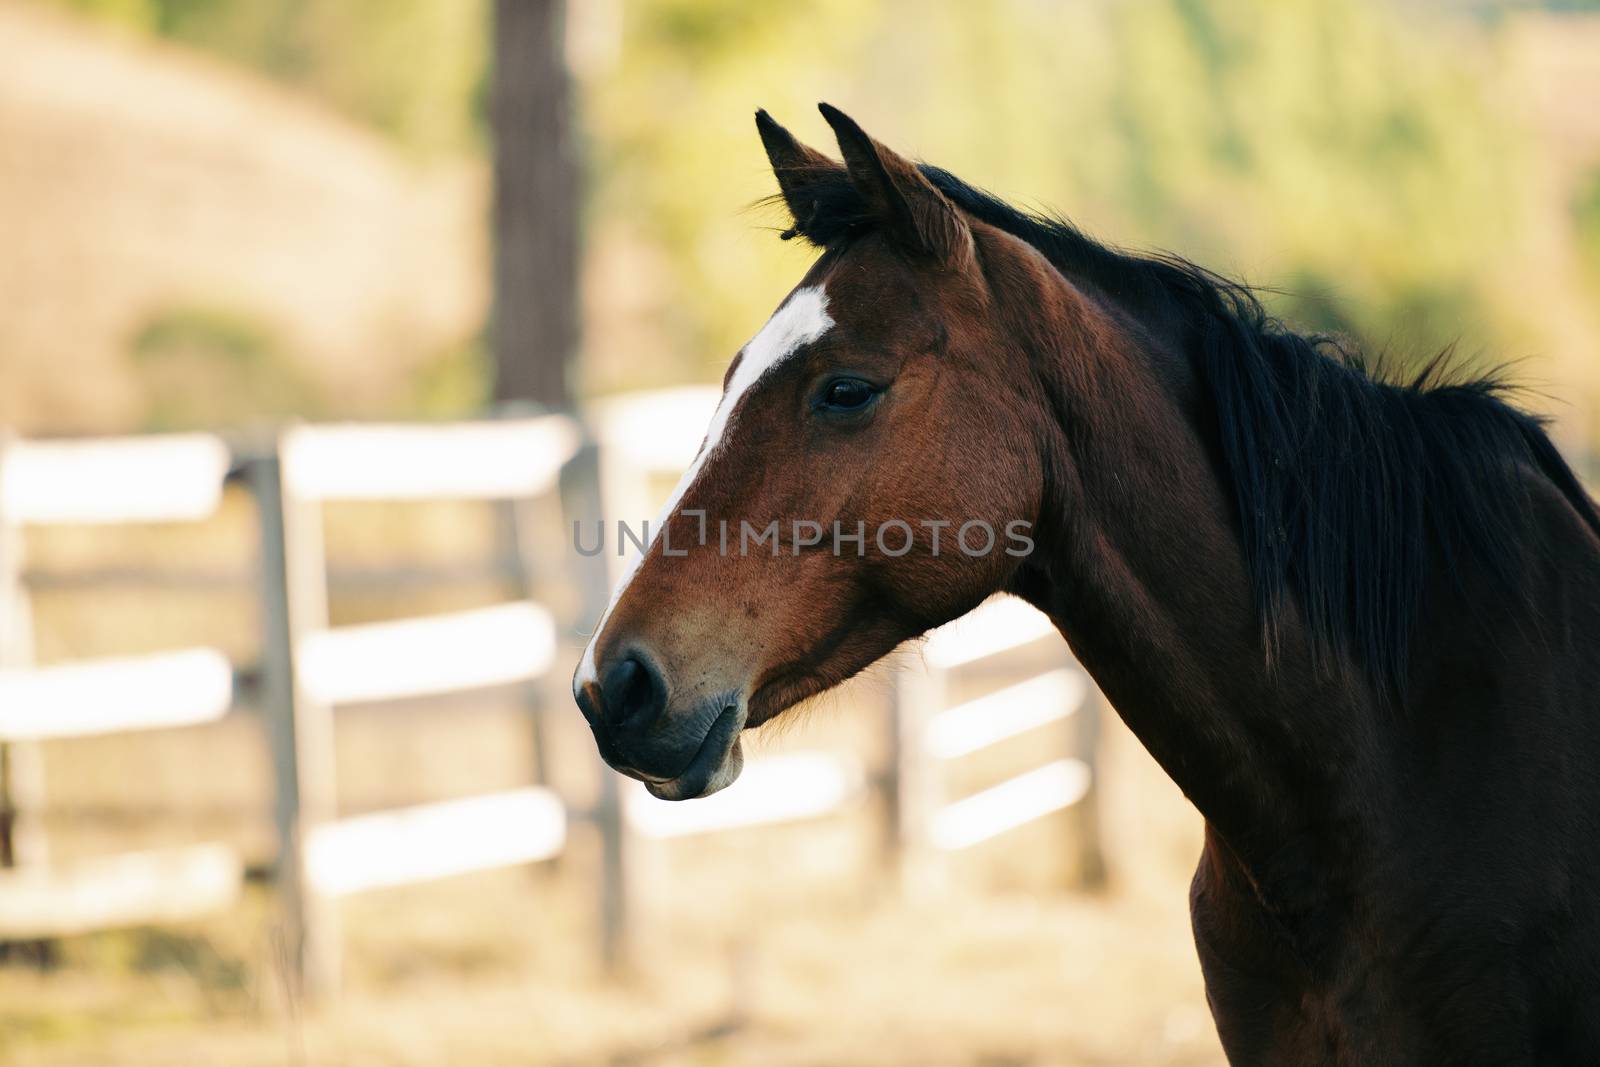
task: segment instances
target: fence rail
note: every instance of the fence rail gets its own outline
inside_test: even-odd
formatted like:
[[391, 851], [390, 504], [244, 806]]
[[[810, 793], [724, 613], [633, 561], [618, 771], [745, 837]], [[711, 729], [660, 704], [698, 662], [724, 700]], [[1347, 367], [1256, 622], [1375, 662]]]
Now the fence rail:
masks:
[[209, 517], [218, 505], [229, 464], [229, 450], [220, 439], [203, 433], [139, 438], [135, 437], [66, 442], [11, 442], [0, 456], [0, 516], [12, 524], [90, 524], [192, 521]]
[[320, 893], [336, 896], [553, 858], [562, 851], [567, 837], [567, 811], [560, 797], [549, 788], [531, 787], [341, 819], [316, 829], [307, 844], [309, 877]]
[[30, 669], [0, 668], [0, 742], [23, 742], [192, 725], [221, 719], [233, 705], [233, 669], [225, 655], [215, 649], [201, 648], [131, 657], [109, 658]]
[[536, 497], [550, 490], [580, 443], [578, 425], [561, 415], [498, 421], [425, 426], [403, 425], [333, 425], [296, 427], [285, 432], [279, 446], [286, 491], [303, 501], [485, 500]]
[[127, 926], [177, 923], [228, 909], [238, 902], [244, 871], [237, 853], [225, 846], [210, 844], [97, 858], [58, 869], [24, 868], [0, 872], [0, 940], [45, 939]]
[[936, 759], [950, 760], [978, 752], [1000, 742], [1066, 718], [1078, 711], [1090, 689], [1081, 671], [1071, 668], [1057, 668], [994, 691], [938, 713], [927, 724], [925, 742], [928, 754]]
[[668, 838], [819, 817], [834, 812], [861, 794], [866, 778], [858, 761], [835, 753], [801, 752], [752, 760], [733, 784], [722, 791], [695, 803], [673, 803], [650, 796], [638, 782], [628, 783], [627, 812], [629, 826], [638, 833], [651, 838]]
[[[114, 925], [173, 921], [232, 905], [242, 879], [240, 857], [215, 844], [106, 858], [70, 869], [53, 869], [27, 819], [42, 802], [37, 745], [40, 741], [207, 723], [229, 714], [238, 699], [237, 677], [251, 678], [273, 759], [279, 855], [273, 869], [293, 973], [309, 998], [336, 990], [340, 971], [337, 899], [385, 887], [558, 857], [576, 829], [599, 834], [598, 928], [602, 958], [614, 963], [627, 952], [629, 840], [674, 838], [814, 818], [847, 809], [876, 789], [884, 798], [891, 842], [907, 871], [1063, 808], [1079, 812], [1085, 870], [1097, 869], [1099, 844], [1093, 823], [1095, 692], [1065, 655], [1048, 620], [1019, 601], [1001, 598], [927, 637], [920, 669], [902, 674], [889, 722], [894, 757], [881, 771], [836, 752], [797, 752], [751, 760], [735, 785], [705, 800], [673, 805], [602, 767], [596, 797], [565, 797], [536, 769], [526, 787], [353, 816], [337, 812], [333, 721], [339, 707], [353, 703], [421, 699], [492, 686], [518, 686], [538, 727], [544, 707], [566, 705], [566, 682], [556, 669], [604, 605], [622, 555], [569, 559], [560, 578], [577, 593], [579, 619], [555, 617], [522, 529], [536, 507], [559, 508], [564, 516], [632, 518], [653, 512], [664, 484], [692, 463], [718, 393], [693, 387], [597, 404], [587, 423], [556, 415], [435, 426], [353, 425], [291, 427], [266, 452], [237, 456], [209, 435], [62, 443], [0, 442], [0, 852], [0, 938], [56, 936]], [[33, 667], [22, 530], [31, 525], [194, 521], [215, 513], [228, 476], [239, 476], [256, 501], [260, 532], [258, 583], [263, 639], [260, 663], [235, 665], [216, 649], [200, 648]], [[444, 576], [492, 574], [521, 588], [521, 598], [466, 611], [343, 626], [329, 625], [330, 574], [322, 544], [322, 506], [332, 501], [480, 500], [500, 508], [510, 557]], [[1016, 777], [953, 800], [945, 798], [940, 767], [1011, 739], [1056, 730], [1046, 749], [1066, 749]], [[1035, 675], [953, 705], [946, 699], [955, 679], [1042, 644], [1056, 640], [1054, 659]], [[97, 576], [40, 572], [47, 584], [74, 585], [97, 577], [136, 582], [149, 575], [110, 570]], [[182, 583], [195, 576], [170, 566], [155, 578]]]
[[540, 605], [526, 601], [441, 615], [331, 628], [302, 635], [298, 651], [300, 683], [309, 699], [336, 704], [426, 696], [537, 679], [552, 667], [556, 650], [556, 626], [550, 613]]

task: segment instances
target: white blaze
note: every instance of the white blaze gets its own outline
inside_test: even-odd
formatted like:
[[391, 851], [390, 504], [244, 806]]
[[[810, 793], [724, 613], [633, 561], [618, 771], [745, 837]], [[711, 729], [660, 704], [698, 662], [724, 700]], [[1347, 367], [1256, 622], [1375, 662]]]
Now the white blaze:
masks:
[[596, 649], [615, 606], [689, 488], [693, 485], [707, 461], [718, 451], [733, 412], [742, 398], [767, 372], [780, 365], [801, 346], [819, 339], [835, 323], [827, 313], [827, 294], [819, 284], [795, 291], [742, 350], [742, 356], [715, 412], [699, 452], [657, 517], [647, 551], [631, 558], [587, 646], [574, 679], [575, 694], [586, 683], [597, 680]]

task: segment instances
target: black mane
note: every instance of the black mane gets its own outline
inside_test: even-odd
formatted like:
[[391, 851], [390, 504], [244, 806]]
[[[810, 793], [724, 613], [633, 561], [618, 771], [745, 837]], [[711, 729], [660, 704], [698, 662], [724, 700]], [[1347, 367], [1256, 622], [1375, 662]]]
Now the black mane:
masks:
[[[919, 169], [942, 193], [973, 217], [1030, 243], [1075, 282], [1086, 282], [1129, 310], [1182, 325], [1187, 348], [1213, 403], [1221, 458], [1232, 495], [1270, 657], [1292, 603], [1297, 603], [1315, 639], [1326, 650], [1351, 653], [1385, 691], [1402, 694], [1425, 577], [1435, 559], [1458, 578], [1464, 552], [1510, 582], [1522, 547], [1526, 487], [1518, 468], [1531, 467], [1550, 479], [1598, 534], [1600, 514], [1544, 431], [1542, 420], [1508, 403], [1503, 376], [1455, 376], [1441, 356], [1409, 380], [1391, 380], [1331, 338], [1298, 334], [1267, 313], [1253, 289], [1176, 257], [1133, 255], [1099, 244], [1064, 219], [1025, 213], [931, 165]], [[806, 185], [816, 210], [783, 234], [828, 248], [872, 226], [866, 206], [842, 171], [818, 171]]]

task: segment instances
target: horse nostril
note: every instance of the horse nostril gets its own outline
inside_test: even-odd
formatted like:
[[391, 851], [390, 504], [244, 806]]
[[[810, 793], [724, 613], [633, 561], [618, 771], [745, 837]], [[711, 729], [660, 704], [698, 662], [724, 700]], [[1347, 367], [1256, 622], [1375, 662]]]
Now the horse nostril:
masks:
[[616, 728], [640, 728], [652, 722], [661, 712], [665, 703], [665, 686], [650, 663], [630, 654], [607, 671], [603, 687], [604, 703], [608, 717]]
[[625, 664], [625, 670], [619, 681], [620, 688], [618, 706], [619, 716], [622, 721], [631, 723], [643, 717], [650, 709], [653, 694], [651, 682], [646, 672], [638, 661], [630, 658]]

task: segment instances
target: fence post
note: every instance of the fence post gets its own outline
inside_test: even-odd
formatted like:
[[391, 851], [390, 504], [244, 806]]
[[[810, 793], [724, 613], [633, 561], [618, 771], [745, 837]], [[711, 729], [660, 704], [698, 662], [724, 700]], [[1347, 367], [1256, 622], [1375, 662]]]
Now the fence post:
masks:
[[[626, 967], [630, 951], [629, 925], [630, 917], [626, 821], [620, 776], [601, 761], [593, 745], [588, 747], [597, 768], [598, 784], [592, 814], [600, 845], [601, 879], [598, 920], [601, 962], [608, 972]], [[574, 523], [604, 520], [599, 451], [593, 441], [586, 441], [565, 468], [562, 479], [563, 512]], [[610, 599], [610, 580], [603, 540], [601, 552], [592, 556], [582, 555], [573, 547], [571, 556], [579, 597], [578, 617], [597, 625]], [[586, 643], [587, 636], [579, 634], [579, 643]]]
[[889, 794], [891, 862], [897, 867], [902, 889], [914, 896], [925, 895], [942, 887], [945, 880], [944, 866], [929, 836], [929, 821], [941, 805], [940, 771], [927, 751], [926, 732], [929, 717], [945, 706], [947, 688], [945, 670], [921, 664], [902, 671], [896, 679], [890, 736], [892, 776]]
[[[537, 501], [529, 496], [491, 500], [494, 528], [493, 553], [494, 567], [502, 583], [509, 587], [513, 598], [548, 602], [546, 575], [539, 565]], [[551, 707], [549, 675], [547, 671], [537, 684], [525, 687], [522, 696], [528, 716], [529, 738], [531, 742], [531, 778], [535, 784], [550, 786], [551, 763], [549, 751], [551, 741], [548, 714]], [[543, 406], [523, 401], [498, 404], [494, 414], [500, 418], [533, 416], [545, 412]], [[559, 862], [559, 857], [549, 861], [546, 869], [554, 869]]]
[[1072, 828], [1076, 870], [1072, 873], [1081, 889], [1098, 890], [1105, 888], [1107, 876], [1100, 822], [1099, 802], [1101, 787], [1101, 769], [1099, 754], [1105, 698], [1085, 670], [1086, 691], [1076, 714], [1068, 717], [1075, 754], [1089, 767], [1089, 788], [1078, 802], [1067, 809]]
[[[495, 502], [497, 536], [496, 555], [508, 572], [513, 575], [517, 598], [549, 603], [550, 584], [545, 570], [539, 564], [537, 500], [525, 497]], [[536, 785], [552, 786], [552, 748], [554, 733], [550, 716], [566, 699], [566, 680], [557, 676], [556, 670], [546, 670], [535, 684], [524, 687], [523, 701], [527, 711], [531, 746], [531, 776]], [[544, 869], [556, 870], [561, 862], [559, 856], [549, 860]]]
[[296, 501], [284, 483], [279, 450], [251, 461], [248, 471], [260, 519], [263, 687], [263, 710], [273, 762], [275, 785], [275, 822], [280, 844], [275, 879], [282, 914], [285, 963], [292, 996], [311, 1003], [337, 991], [340, 968], [336, 905], [319, 894], [307, 866], [307, 843], [317, 826], [333, 818], [335, 797], [332, 709], [307, 698], [298, 682], [296, 667], [297, 639], [309, 629], [324, 626], [327, 611], [319, 510], [315, 504]]
[[[47, 862], [48, 854], [40, 817], [44, 796], [44, 770], [42, 750], [36, 741], [0, 742], [0, 867], [38, 866]], [[0, 510], [0, 667], [30, 666], [33, 658], [31, 612], [22, 580], [24, 542], [22, 526]], [[4, 486], [5, 452], [13, 439], [10, 434], [0, 433], [0, 489]]]

